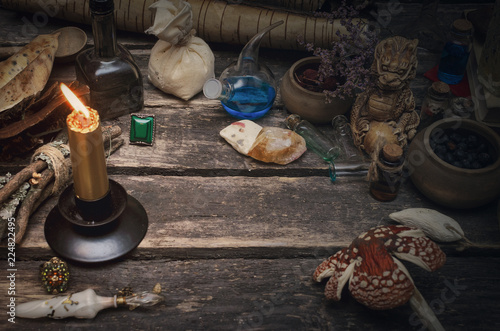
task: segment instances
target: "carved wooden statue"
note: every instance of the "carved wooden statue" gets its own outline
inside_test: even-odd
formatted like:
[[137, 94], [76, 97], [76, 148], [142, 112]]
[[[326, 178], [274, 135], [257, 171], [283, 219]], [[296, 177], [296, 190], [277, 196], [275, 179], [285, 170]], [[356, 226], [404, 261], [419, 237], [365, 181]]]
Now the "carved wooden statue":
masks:
[[415, 102], [412, 92], [409, 87], [410, 81], [415, 78], [417, 63], [417, 39], [409, 40], [399, 36], [384, 39], [376, 46], [373, 65], [371, 69], [376, 78], [375, 85], [362, 93], [357, 97], [351, 113], [351, 125], [355, 144], [369, 154], [376, 152], [387, 143], [395, 143], [403, 147], [413, 138], [420, 120], [418, 114], [415, 110]]

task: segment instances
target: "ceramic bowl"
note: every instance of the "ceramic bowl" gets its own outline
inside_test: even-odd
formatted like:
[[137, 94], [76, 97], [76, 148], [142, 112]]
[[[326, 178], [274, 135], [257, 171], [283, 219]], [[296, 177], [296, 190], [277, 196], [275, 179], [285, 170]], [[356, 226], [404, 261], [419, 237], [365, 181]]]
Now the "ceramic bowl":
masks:
[[[476, 121], [465, 119], [446, 118], [438, 121], [418, 133], [409, 146], [407, 157], [408, 163], [408, 169], [413, 183], [425, 196], [437, 203], [444, 206], [461, 209], [478, 207], [493, 201], [500, 196], [500, 138], [492, 129]], [[454, 166], [442, 160], [435, 154], [430, 145], [430, 135], [435, 130], [451, 129], [455, 130], [464, 129], [475, 133], [485, 138], [491, 145], [490, 155], [495, 159], [494, 163], [486, 167], [478, 169], [465, 169]]]
[[59, 46], [55, 54], [55, 61], [59, 63], [65, 63], [73, 61], [76, 57], [79, 52], [86, 46], [87, 42], [87, 36], [85, 32], [79, 28], [69, 26], [71, 27], [65, 27], [54, 31], [54, 33], [58, 32], [62, 33], [59, 35], [58, 42]]
[[295, 72], [299, 72], [308, 66], [312, 67], [319, 64], [319, 58], [314, 56], [301, 59], [293, 64], [283, 77], [281, 81], [280, 88], [281, 98], [286, 108], [290, 113], [299, 115], [303, 119], [313, 123], [323, 124], [330, 123], [335, 116], [344, 114], [349, 111], [353, 103], [353, 99], [336, 99], [329, 103], [326, 101], [326, 97], [323, 93], [310, 91], [304, 88], [298, 84], [295, 77]]

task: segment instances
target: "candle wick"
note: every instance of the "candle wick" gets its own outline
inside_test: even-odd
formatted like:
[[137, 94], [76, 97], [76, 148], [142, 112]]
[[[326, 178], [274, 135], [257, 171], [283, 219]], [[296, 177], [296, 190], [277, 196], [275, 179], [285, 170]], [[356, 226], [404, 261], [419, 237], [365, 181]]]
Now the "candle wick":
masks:
[[89, 126], [89, 119], [82, 111], [78, 111], [78, 119], [83, 129], [84, 128], [88, 126]]

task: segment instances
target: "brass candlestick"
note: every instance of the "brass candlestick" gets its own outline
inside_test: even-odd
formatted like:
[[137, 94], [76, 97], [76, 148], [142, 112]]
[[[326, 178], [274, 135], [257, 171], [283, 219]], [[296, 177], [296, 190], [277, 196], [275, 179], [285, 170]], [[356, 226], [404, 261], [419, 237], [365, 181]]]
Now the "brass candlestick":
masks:
[[75, 110], [68, 116], [67, 123], [74, 182], [63, 191], [59, 198], [58, 205], [49, 213], [45, 225], [45, 237], [50, 247], [63, 258], [79, 262], [92, 263], [109, 261], [125, 255], [138, 246], [146, 234], [148, 225], [147, 213], [139, 202], [127, 194], [124, 188], [116, 182], [108, 179], [99, 116], [96, 110], [85, 107], [69, 89], [62, 87], [63, 91]]

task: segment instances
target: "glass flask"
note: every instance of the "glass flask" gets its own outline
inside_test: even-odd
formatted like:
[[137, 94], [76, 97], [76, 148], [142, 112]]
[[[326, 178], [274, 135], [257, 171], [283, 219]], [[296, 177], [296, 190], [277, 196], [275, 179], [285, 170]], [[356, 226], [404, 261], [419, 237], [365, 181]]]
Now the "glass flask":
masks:
[[209, 99], [216, 99], [220, 100], [223, 107], [230, 115], [239, 119], [255, 120], [265, 115], [270, 109], [274, 102], [276, 95], [276, 88], [275, 79], [273, 74], [268, 67], [258, 62], [259, 47], [263, 36], [271, 30], [284, 23], [279, 21], [264, 29], [252, 38], [245, 46], [241, 52], [237, 61], [233, 63], [224, 70], [218, 79], [210, 79], [204, 84], [203, 91], [205, 96]]
[[114, 0], [90, 0], [89, 4], [92, 20], [92, 29], [94, 40], [94, 47], [80, 53], [76, 59], [76, 74], [77, 80], [89, 86], [90, 90], [90, 106], [98, 111], [101, 119], [111, 119], [126, 114], [142, 110], [144, 104], [142, 75], [130, 52], [121, 45], [117, 43], [114, 16]]

